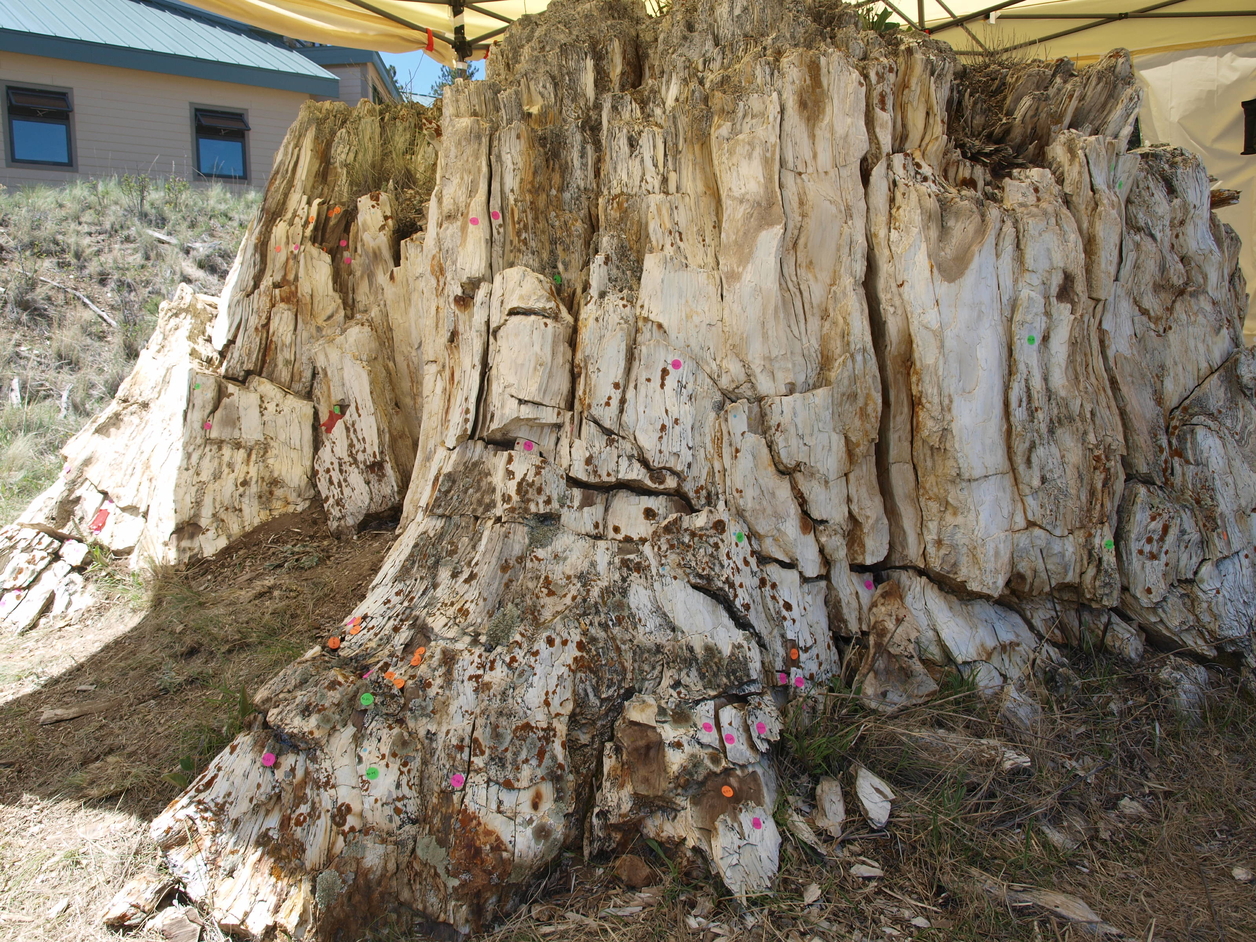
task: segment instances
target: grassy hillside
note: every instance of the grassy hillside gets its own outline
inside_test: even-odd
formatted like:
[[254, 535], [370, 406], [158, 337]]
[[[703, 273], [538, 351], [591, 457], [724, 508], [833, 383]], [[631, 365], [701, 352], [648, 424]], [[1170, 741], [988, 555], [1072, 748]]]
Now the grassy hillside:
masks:
[[[59, 471], [59, 447], [112, 397], [154, 328], [159, 304], [183, 281], [202, 293], [218, 293], [246, 227], [260, 200], [260, 193], [217, 186], [192, 185], [183, 179], [128, 176], [18, 189], [0, 187], [0, 433], [0, 523], [9, 523]], [[72, 292], [81, 293], [118, 324], [112, 328]]]

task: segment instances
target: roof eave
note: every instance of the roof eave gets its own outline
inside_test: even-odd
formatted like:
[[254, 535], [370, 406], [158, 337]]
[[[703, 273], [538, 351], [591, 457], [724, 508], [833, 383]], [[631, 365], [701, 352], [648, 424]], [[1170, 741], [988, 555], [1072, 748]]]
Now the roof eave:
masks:
[[0, 51], [24, 54], [252, 86], [278, 89], [334, 98], [339, 96], [339, 78], [324, 70], [323, 76], [281, 71], [182, 56], [161, 52], [123, 47], [43, 35], [19, 30], [0, 29]]

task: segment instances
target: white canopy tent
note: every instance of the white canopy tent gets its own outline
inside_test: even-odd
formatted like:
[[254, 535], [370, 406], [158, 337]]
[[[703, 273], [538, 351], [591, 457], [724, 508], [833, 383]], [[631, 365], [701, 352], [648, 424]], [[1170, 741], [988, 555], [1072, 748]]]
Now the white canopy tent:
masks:
[[[1242, 266], [1249, 283], [1256, 284], [1256, 156], [1244, 155], [1245, 143], [1242, 101], [1256, 98], [1256, 0], [1058, 0], [1034, 3], [1018, 0], [860, 0], [853, 5], [870, 13], [884, 7], [900, 20], [951, 44], [962, 57], [1011, 52], [1030, 58], [1070, 58], [1083, 65], [1120, 46], [1129, 50], [1146, 93], [1140, 119], [1143, 142], [1168, 142], [1198, 152], [1222, 187], [1243, 191], [1238, 204], [1217, 210], [1243, 239]], [[296, 39], [390, 52], [422, 50], [445, 65], [487, 57], [492, 44], [517, 17], [545, 10], [547, 0], [188, 0], [207, 10]]]

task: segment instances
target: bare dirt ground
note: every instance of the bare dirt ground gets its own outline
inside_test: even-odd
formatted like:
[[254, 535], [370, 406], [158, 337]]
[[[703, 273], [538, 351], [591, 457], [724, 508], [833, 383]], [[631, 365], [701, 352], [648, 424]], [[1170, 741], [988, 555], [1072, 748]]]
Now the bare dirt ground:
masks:
[[[955, 678], [932, 703], [886, 715], [867, 709], [855, 693], [838, 685], [796, 708], [780, 747], [782, 870], [772, 894], [743, 903], [728, 899], [699, 859], [678, 857], [644, 841], [633, 849], [641, 864], [628, 887], [611, 861], [583, 861], [569, 852], [519, 911], [486, 938], [490, 942], [853, 942], [1125, 939], [1140, 942], [1256, 942], [1256, 857], [1256, 706], [1232, 674], [1213, 673], [1211, 698], [1195, 721], [1179, 716], [1155, 675], [1168, 660], [1154, 653], [1137, 669], [1075, 650], [1071, 669], [1047, 676], [1037, 694], [1045, 709], [1032, 734], [1010, 729], [974, 691]], [[0, 639], [0, 942], [103, 942], [120, 936], [100, 925], [100, 912], [130, 877], [161, 872], [146, 823], [231, 739], [252, 711], [250, 695], [274, 670], [325, 638], [363, 594], [392, 540], [391, 532], [368, 532], [349, 542], [330, 539], [320, 512], [277, 520], [187, 573], [162, 574], [145, 584], [100, 564], [96, 585], [114, 596], [111, 605], [88, 622]], [[814, 846], [795, 823], [809, 815], [820, 776], [836, 776], [845, 786], [848, 818], [840, 840], [816, 833]], [[896, 795], [888, 828], [875, 830], [862, 819], [849, 775], [861, 763], [889, 783]], [[970, 752], [920, 748], [913, 736], [921, 729], [942, 730], [952, 742], [994, 740], [1024, 756], [1029, 765], [1003, 771]], [[1107, 926], [1085, 928], [1018, 895], [1028, 888], [1053, 890], [1087, 904]], [[368, 938], [382, 941], [419, 938], [386, 915]], [[91, 711], [68, 721], [40, 724], [45, 711], [89, 706]], [[151, 926], [128, 934], [143, 941], [163, 938]], [[202, 939], [222, 939], [207, 926]]]
[[[98, 591], [112, 594], [112, 604], [88, 622], [0, 639], [0, 940], [100, 940], [119, 937], [100, 925], [99, 913], [130, 876], [159, 864], [146, 825], [232, 737], [252, 710], [249, 695], [277, 669], [323, 639], [363, 595], [392, 539], [391, 531], [364, 532], [356, 540], [338, 541], [329, 536], [320, 510], [276, 520], [186, 573], [163, 573], [144, 586], [120, 572], [97, 572]], [[92, 706], [92, 712], [68, 721], [40, 725], [45, 710]]]

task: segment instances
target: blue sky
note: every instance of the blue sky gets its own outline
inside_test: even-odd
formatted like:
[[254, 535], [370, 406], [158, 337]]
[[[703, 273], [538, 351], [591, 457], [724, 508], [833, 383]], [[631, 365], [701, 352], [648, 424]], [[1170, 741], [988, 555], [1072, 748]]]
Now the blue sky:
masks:
[[[403, 54], [380, 53], [386, 64], [395, 65], [397, 69], [398, 84], [418, 94], [427, 95], [432, 85], [439, 77], [440, 64], [423, 53], [417, 51]], [[483, 62], [472, 63], [471, 72], [473, 77], [483, 77]]]

